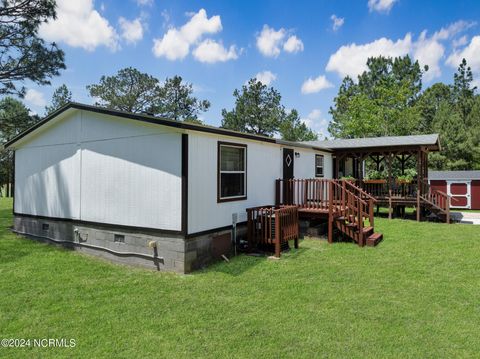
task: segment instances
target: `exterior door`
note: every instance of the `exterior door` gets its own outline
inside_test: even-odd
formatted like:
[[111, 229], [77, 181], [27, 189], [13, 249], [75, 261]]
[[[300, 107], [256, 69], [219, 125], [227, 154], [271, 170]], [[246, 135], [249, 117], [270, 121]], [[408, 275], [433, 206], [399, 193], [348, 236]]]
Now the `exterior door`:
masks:
[[293, 179], [294, 177], [294, 150], [285, 148], [283, 150], [283, 179]]
[[[285, 180], [294, 179], [294, 153], [293, 149], [289, 149], [283, 148], [283, 179]], [[282, 204], [294, 204], [294, 182], [290, 183], [286, 181], [283, 181], [283, 199]]]
[[450, 180], [447, 184], [447, 192], [451, 197], [451, 207], [460, 208], [471, 209], [471, 183], [468, 181], [459, 181], [455, 182]]

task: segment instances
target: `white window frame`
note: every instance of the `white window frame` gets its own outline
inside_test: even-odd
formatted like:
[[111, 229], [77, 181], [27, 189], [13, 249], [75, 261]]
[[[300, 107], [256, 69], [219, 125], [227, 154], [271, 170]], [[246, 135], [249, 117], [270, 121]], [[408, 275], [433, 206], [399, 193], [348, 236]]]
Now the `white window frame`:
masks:
[[[243, 144], [230, 143], [226, 142], [218, 142], [218, 166], [217, 170], [218, 174], [218, 185], [217, 202], [223, 202], [239, 200], [243, 200], [247, 199], [247, 145]], [[235, 148], [239, 148], [243, 150], [244, 156], [244, 171], [226, 171], [221, 169], [221, 159], [222, 149], [223, 147]], [[238, 196], [221, 197], [222, 189], [222, 181], [221, 183], [222, 174], [243, 174], [244, 178], [243, 194]]]

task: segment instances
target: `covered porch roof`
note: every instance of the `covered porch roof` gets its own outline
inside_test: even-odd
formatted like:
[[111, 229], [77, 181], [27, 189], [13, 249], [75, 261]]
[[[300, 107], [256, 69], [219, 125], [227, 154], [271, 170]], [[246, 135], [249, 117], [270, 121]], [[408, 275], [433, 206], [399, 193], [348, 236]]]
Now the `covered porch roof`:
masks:
[[426, 135], [395, 136], [371, 137], [348, 139], [338, 139], [318, 141], [311, 141], [305, 142], [311, 145], [330, 149], [336, 152], [379, 152], [383, 153], [392, 150], [396, 151], [401, 150], [416, 149], [421, 148], [430, 151], [439, 151], [441, 148], [438, 134], [428, 134]]

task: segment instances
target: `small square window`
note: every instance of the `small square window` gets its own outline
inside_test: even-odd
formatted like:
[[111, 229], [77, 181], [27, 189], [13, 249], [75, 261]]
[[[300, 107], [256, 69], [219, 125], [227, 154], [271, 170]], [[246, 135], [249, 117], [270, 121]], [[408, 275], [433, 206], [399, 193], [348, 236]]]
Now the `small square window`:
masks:
[[114, 234], [114, 242], [123, 243], [125, 243], [125, 236], [123, 235], [118, 234]]
[[324, 177], [324, 156], [322, 155], [317, 155], [319, 154], [315, 155], [315, 176], [318, 177]]

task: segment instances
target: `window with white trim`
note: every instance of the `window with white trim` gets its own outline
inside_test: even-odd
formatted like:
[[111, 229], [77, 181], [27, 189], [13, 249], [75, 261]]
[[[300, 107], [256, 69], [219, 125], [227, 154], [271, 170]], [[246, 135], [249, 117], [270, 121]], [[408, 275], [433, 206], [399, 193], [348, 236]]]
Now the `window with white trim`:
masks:
[[315, 176], [318, 177], [324, 177], [324, 156], [322, 155], [316, 154], [315, 157]]
[[218, 202], [225, 201], [246, 199], [246, 162], [247, 146], [242, 144], [223, 143], [219, 141], [218, 146]]

